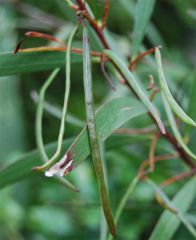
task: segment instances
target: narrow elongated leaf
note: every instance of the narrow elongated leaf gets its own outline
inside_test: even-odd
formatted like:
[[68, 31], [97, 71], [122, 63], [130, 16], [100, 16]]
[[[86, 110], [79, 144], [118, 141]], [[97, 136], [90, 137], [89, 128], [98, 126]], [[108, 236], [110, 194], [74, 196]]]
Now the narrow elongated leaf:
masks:
[[164, 106], [169, 122], [174, 135], [176, 138], [178, 142], [188, 155], [192, 157], [192, 158], [196, 160], [196, 155], [193, 153], [192, 152], [187, 146], [184, 142], [184, 141], [176, 125], [175, 119], [172, 111], [168, 102], [167, 101], [166, 97], [165, 97], [164, 93], [162, 93], [162, 97]]
[[157, 69], [159, 77], [160, 85], [161, 85], [161, 89], [164, 93], [164, 94], [168, 101], [171, 107], [176, 114], [180, 119], [188, 124], [192, 125], [192, 126], [196, 127], [196, 123], [185, 113], [175, 100], [172, 95], [167, 84], [167, 82], [164, 75], [162, 65], [161, 59], [161, 55], [159, 49], [157, 48], [155, 52], [155, 54], [157, 65]]
[[[147, 112], [143, 105], [136, 100], [126, 97], [114, 99], [108, 103], [98, 110], [95, 116], [96, 120], [97, 130], [99, 134], [99, 141], [102, 142], [106, 140], [112, 133], [112, 132], [131, 119], [141, 115]], [[0, 188], [4, 187], [8, 185], [33, 175], [32, 167], [33, 167], [41, 163], [38, 153], [38, 149], [32, 152], [25, 155], [14, 163], [8, 166], [0, 172]], [[63, 143], [62, 149], [69, 149], [73, 154], [75, 167], [77, 167], [83, 160], [87, 158], [90, 153], [90, 149], [88, 137], [87, 128], [85, 127], [73, 143], [73, 139], [69, 140], [65, 140]], [[46, 151], [49, 156], [54, 152], [56, 147], [56, 143], [53, 143], [46, 146]], [[70, 146], [71, 142], [73, 144]]]
[[137, 54], [140, 47], [140, 45], [144, 37], [148, 23], [152, 14], [154, 8], [155, 0], [138, 0], [136, 6], [136, 8], [134, 20], [135, 20], [133, 33], [134, 35], [133, 41], [132, 54], [134, 58]]
[[100, 198], [103, 210], [109, 230], [113, 236], [114, 234], [115, 236], [116, 230], [113, 216], [106, 187], [105, 179], [103, 169], [100, 150], [100, 145], [95, 118], [94, 104], [93, 95], [92, 76], [91, 63], [90, 48], [89, 43], [88, 32], [86, 28], [84, 28], [83, 33], [83, 76], [84, 88], [85, 98], [86, 110], [87, 126], [89, 138], [91, 153], [98, 182], [100, 195]]
[[[34, 72], [52, 69], [59, 67], [64, 67], [65, 65], [65, 53], [63, 52], [44, 51], [42, 52], [20, 53], [15, 54], [11, 53], [4, 53], [0, 54], [0, 76], [12, 75], [14, 74], [25, 73]], [[82, 62], [82, 56], [75, 54], [74, 53], [71, 59], [72, 63], [75, 63]]]
[[162, 133], [165, 134], [165, 129], [163, 124], [161, 120], [157, 110], [154, 105], [150, 102], [149, 98], [147, 97], [145, 93], [139, 85], [134, 76], [129, 70], [127, 66], [124, 63], [117, 55], [117, 54], [113, 52], [110, 50], [105, 50], [104, 53], [108, 56], [121, 72], [132, 88], [143, 103], [147, 108], [152, 115], [156, 121], [159, 128]]
[[[177, 230], [180, 225], [180, 219], [174, 214], [167, 210], [165, 210], [161, 216], [158, 222], [149, 239], [150, 240], [168, 240], [172, 239], [173, 236]], [[186, 213], [186, 212], [190, 206], [195, 196], [196, 192], [195, 183], [196, 185], [196, 179], [194, 178], [193, 178], [178, 192], [172, 201], [172, 203], [178, 211], [182, 213]]]

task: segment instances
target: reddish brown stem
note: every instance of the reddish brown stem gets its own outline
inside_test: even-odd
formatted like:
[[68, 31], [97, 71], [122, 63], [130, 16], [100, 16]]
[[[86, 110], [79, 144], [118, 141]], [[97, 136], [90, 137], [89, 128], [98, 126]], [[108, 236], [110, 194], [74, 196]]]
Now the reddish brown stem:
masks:
[[130, 69], [128, 70], [134, 71], [135, 68], [138, 62], [143, 58], [148, 55], [152, 53], [157, 49], [155, 48], [160, 48], [160, 46], [156, 47], [154, 47], [140, 54], [132, 61], [130, 63], [128, 68]]
[[[178, 157], [178, 154], [176, 153], [172, 153], [174, 154], [169, 154], [161, 155], [154, 157], [154, 163], [156, 163], [162, 161], [167, 160]], [[145, 169], [149, 164], [149, 159], [148, 159], [144, 161], [141, 165], [138, 172], [138, 177], [139, 175], [141, 179], [142, 178], [147, 174], [151, 172], [148, 170], [145, 171]]]
[[157, 142], [160, 136], [160, 134], [155, 133], [152, 139], [152, 140], [150, 147], [149, 156], [149, 161], [150, 171], [153, 172], [154, 170], [155, 155], [154, 157]]
[[79, 8], [79, 9], [84, 16], [88, 21], [89, 23], [97, 34], [99, 38], [103, 45], [106, 49], [110, 49], [110, 48], [106, 40], [101, 28], [99, 27], [97, 23], [90, 15], [87, 10], [85, 5], [82, 0], [76, 0], [77, 4], [78, 2]]
[[150, 101], [153, 101], [156, 95], [159, 91], [159, 88], [155, 86], [152, 91], [151, 95], [149, 97]]
[[102, 19], [102, 23], [101, 28], [102, 29], [106, 26], [107, 22], [108, 15], [109, 11], [109, 0], [105, 0], [104, 11]]
[[193, 169], [189, 172], [185, 172], [172, 177], [168, 179], [161, 184], [161, 187], [165, 187], [173, 183], [184, 179], [188, 177], [190, 177], [196, 175], [196, 168]]
[[180, 147], [176, 139], [175, 139], [167, 130], [165, 135], [162, 135], [163, 137], [169, 141], [174, 148], [179, 154], [181, 158], [189, 167], [193, 169], [196, 168], [196, 165], [187, 154], [181, 146]]
[[34, 32], [30, 31], [32, 32], [27, 32], [26, 31], [25, 36], [31, 37], [44, 39], [55, 42], [60, 43], [60, 45], [65, 46], [64, 42], [57, 38], [49, 34], [47, 34], [39, 32]]
[[[160, 132], [161, 136], [165, 138], [173, 147], [179, 154], [181, 158], [184, 162], [186, 164], [191, 168], [196, 168], [196, 165], [185, 151], [178, 143], [178, 142], [175, 137], [174, 137], [169, 133], [170, 132], [166, 130], [164, 134]], [[148, 113], [148, 114], [151, 118], [156, 125], [156, 122], [154, 118], [151, 113]]]

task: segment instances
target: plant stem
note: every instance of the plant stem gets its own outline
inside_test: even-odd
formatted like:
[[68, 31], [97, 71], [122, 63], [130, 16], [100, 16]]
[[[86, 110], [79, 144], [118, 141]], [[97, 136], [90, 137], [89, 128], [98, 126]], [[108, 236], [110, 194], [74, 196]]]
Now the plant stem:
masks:
[[109, 0], [105, 0], [104, 11], [102, 19], [102, 23], [101, 28], [102, 29], [106, 26], [107, 22], [108, 15], [109, 11]]
[[[45, 93], [47, 89], [54, 79], [55, 77], [58, 73], [60, 69], [55, 69], [51, 74], [44, 84], [40, 91], [40, 93], [38, 99], [38, 105], [37, 109], [35, 127], [36, 137], [36, 141], [37, 145], [41, 158], [44, 163], [47, 163], [49, 159], [47, 154], [45, 151], [43, 140], [42, 121], [43, 115], [44, 101]], [[57, 180], [62, 184], [68, 188], [74, 191], [78, 192], [78, 189], [71, 183], [67, 180], [61, 177], [56, 177]]]
[[38, 105], [36, 115], [36, 121], [35, 125], [36, 139], [37, 146], [40, 154], [41, 159], [45, 162], [49, 161], [48, 160], [48, 157], [45, 151], [44, 147], [43, 138], [42, 123], [43, 113], [44, 101], [45, 93], [47, 89], [54, 79], [60, 70], [59, 68], [58, 68], [54, 70], [48, 78], [41, 89], [39, 95]]
[[48, 169], [49, 167], [57, 161], [57, 157], [58, 158], [61, 151], [62, 143], [64, 134], [65, 124], [65, 118], [67, 113], [67, 109], [70, 91], [70, 87], [71, 83], [70, 78], [70, 65], [71, 47], [72, 41], [75, 34], [78, 28], [78, 24], [73, 30], [68, 41], [68, 43], [66, 55], [66, 81], [65, 88], [64, 101], [62, 113], [61, 121], [58, 139], [57, 147], [56, 151], [49, 161], [47, 161], [44, 165], [37, 167], [34, 168], [34, 170], [41, 171]]

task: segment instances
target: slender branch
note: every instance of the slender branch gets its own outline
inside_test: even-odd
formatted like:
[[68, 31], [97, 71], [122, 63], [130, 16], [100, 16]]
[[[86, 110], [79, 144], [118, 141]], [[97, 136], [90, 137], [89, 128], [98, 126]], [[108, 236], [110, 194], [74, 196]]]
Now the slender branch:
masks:
[[138, 55], [135, 59], [130, 62], [129, 67], [128, 65], [129, 70], [134, 71], [137, 64], [141, 59], [150, 54], [154, 52], [155, 52], [156, 48], [161, 48], [161, 46], [156, 46], [158, 47], [154, 47]]
[[153, 172], [154, 170], [154, 166], [155, 158], [154, 156], [157, 142], [160, 136], [160, 134], [155, 133], [152, 139], [151, 146], [150, 144], [149, 159], [150, 171]]
[[101, 29], [103, 30], [107, 23], [107, 21], [109, 10], [109, 0], [105, 0], [104, 11], [102, 19]]
[[196, 168], [196, 165], [184, 150], [181, 146], [179, 146], [178, 142], [167, 130], [165, 135], [162, 135], [163, 137], [169, 141], [174, 148], [179, 154], [181, 158], [184, 162], [186, 164], [191, 168], [194, 169], [192, 168]]
[[[41, 166], [35, 167], [32, 169], [39, 171], [47, 170], [50, 166], [56, 162], [58, 157], [59, 157], [61, 151], [63, 138], [65, 129], [65, 120], [67, 113], [68, 104], [70, 92], [71, 82], [70, 75], [71, 77], [71, 66], [70, 62], [71, 54], [71, 45], [75, 34], [78, 29], [78, 25], [76, 25], [73, 30], [69, 38], [68, 43], [67, 51], [66, 56], [66, 74], [65, 87], [64, 100], [62, 112], [62, 116], [60, 126], [58, 139], [57, 143], [57, 147], [56, 151], [50, 159], [50, 160], [45, 163], [45, 164]], [[42, 107], [43, 109], [43, 104]]]
[[196, 168], [193, 169], [189, 172], [185, 172], [172, 177], [166, 180], [162, 183], [161, 182], [161, 187], [165, 187], [177, 181], [183, 180], [184, 179], [188, 177], [190, 177], [196, 175]]
[[[57, 47], [43, 46], [35, 48], [18, 49], [18, 45], [16, 49], [14, 52], [15, 53], [19, 52], [20, 53], [31, 52], [48, 51], [57, 51], [62, 52], [67, 51], [67, 47]], [[71, 52], [74, 53], [79, 54], [83, 54], [83, 50], [79, 48], [71, 48]], [[91, 51], [91, 55], [95, 57], [100, 57], [101, 59], [102, 53], [95, 51]], [[104, 58], [104, 61], [108, 61], [107, 58]]]
[[38, 38], [45, 39], [50, 41], [59, 43], [60, 45], [66, 47], [64, 42], [61, 40], [49, 34], [41, 33], [42, 32], [29, 31], [31, 32], [27, 32], [26, 31], [25, 36], [29, 37]]
[[98, 36], [103, 45], [106, 49], [110, 49], [109, 45], [106, 40], [101, 28], [100, 28], [95, 20], [91, 17], [86, 8], [85, 3], [84, 4], [82, 0], [76, 0], [77, 4], [78, 2], [79, 8], [79, 9], [83, 15], [87, 20], [94, 30]]
[[[171, 153], [173, 154], [169, 154], [159, 155], [155, 157], [154, 158], [154, 163], [157, 163], [161, 161], [173, 159], [178, 157], [178, 153]], [[143, 161], [139, 169], [138, 174], [138, 175], [140, 178], [141, 179], [147, 174], [151, 172], [148, 170], [145, 171], [145, 169], [149, 164], [149, 159], [148, 159], [144, 161]]]

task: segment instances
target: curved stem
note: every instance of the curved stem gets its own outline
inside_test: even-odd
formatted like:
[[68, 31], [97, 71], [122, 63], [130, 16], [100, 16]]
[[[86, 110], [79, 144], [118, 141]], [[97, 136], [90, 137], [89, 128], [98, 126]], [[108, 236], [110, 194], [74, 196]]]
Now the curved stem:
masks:
[[109, 11], [109, 0], [105, 0], [104, 11], [102, 19], [102, 23], [101, 28], [102, 29], [106, 26], [107, 22], [108, 15]]
[[47, 89], [54, 79], [60, 70], [59, 68], [58, 68], [54, 70], [48, 78], [41, 89], [39, 95], [38, 105], [36, 115], [35, 129], [36, 135], [36, 141], [37, 145], [41, 158], [44, 162], [46, 162], [48, 161], [48, 157], [45, 151], [43, 140], [42, 122], [43, 115], [44, 101], [45, 93]]
[[65, 126], [65, 118], [67, 113], [67, 109], [70, 91], [70, 87], [71, 83], [70, 78], [70, 62], [71, 48], [71, 44], [74, 36], [78, 28], [78, 24], [73, 30], [68, 41], [66, 57], [66, 81], [65, 88], [64, 103], [62, 112], [62, 116], [61, 121], [59, 133], [57, 144], [57, 148], [56, 151], [49, 161], [43, 165], [38, 167], [35, 167], [34, 170], [41, 171], [48, 169], [50, 166], [56, 162], [58, 157], [59, 157], [61, 150], [64, 132]]
[[[54, 70], [44, 84], [40, 91], [40, 93], [38, 99], [38, 105], [37, 109], [35, 127], [36, 137], [36, 141], [39, 152], [42, 160], [46, 163], [48, 160], [49, 159], [47, 154], [45, 151], [43, 139], [42, 122], [44, 105], [44, 101], [45, 93], [47, 89], [54, 79], [58, 73], [60, 69], [59, 68]], [[66, 187], [74, 191], [78, 192], [78, 189], [71, 183], [67, 180], [61, 177], [56, 177], [56, 179]]]

